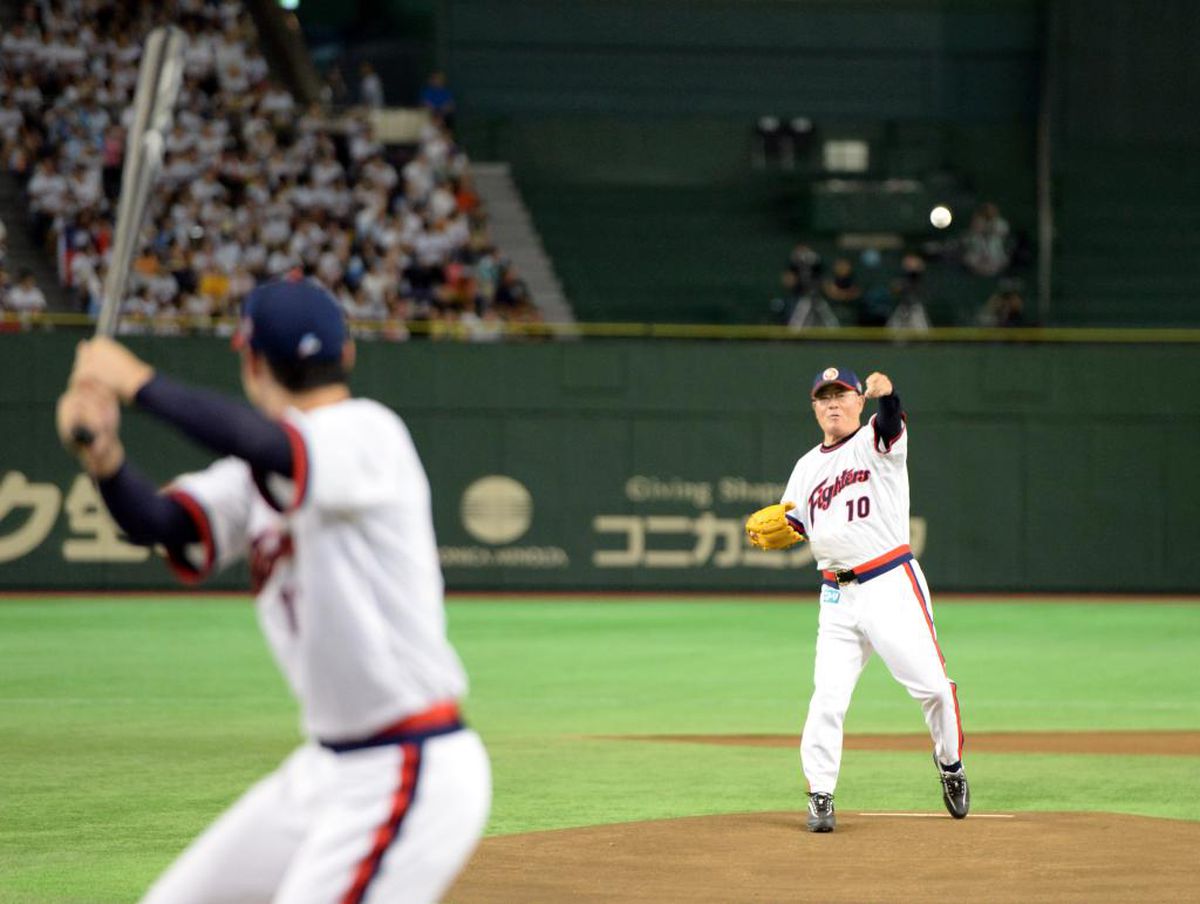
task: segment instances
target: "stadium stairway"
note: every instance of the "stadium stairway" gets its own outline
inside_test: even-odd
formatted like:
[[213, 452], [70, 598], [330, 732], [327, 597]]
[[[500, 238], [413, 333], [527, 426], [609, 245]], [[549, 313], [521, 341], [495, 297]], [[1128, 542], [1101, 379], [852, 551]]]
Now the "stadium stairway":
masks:
[[51, 255], [37, 244], [30, 232], [28, 203], [19, 180], [7, 171], [0, 174], [0, 219], [6, 224], [8, 249], [6, 268], [14, 279], [21, 270], [27, 269], [32, 272], [38, 286], [45, 296], [49, 311], [74, 311], [66, 290], [61, 286]]
[[493, 242], [511, 261], [528, 286], [531, 296], [548, 323], [575, 323], [574, 313], [527, 208], [513, 179], [508, 164], [472, 162], [471, 173], [475, 186], [486, 207], [490, 232]]

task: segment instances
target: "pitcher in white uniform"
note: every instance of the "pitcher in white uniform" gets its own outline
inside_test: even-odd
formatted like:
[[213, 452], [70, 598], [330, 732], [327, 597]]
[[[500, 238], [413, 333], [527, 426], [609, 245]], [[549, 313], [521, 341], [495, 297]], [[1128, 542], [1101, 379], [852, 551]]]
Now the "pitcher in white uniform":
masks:
[[[116, 520], [135, 542], [162, 544], [174, 569], [188, 582], [245, 557], [250, 563], [261, 630], [300, 707], [305, 742], [203, 833], [149, 890], [144, 904], [424, 904], [438, 900], [468, 860], [485, 827], [491, 796], [489, 760], [477, 734], [464, 727], [458, 705], [467, 690], [466, 674], [446, 635], [442, 579], [433, 529], [429, 485], [414, 445], [402, 420], [380, 403], [352, 397], [346, 381], [354, 353], [336, 301], [316, 283], [295, 276], [257, 288], [248, 298], [237, 339], [243, 385], [253, 407], [173, 382], [109, 339], [81, 343], [69, 387], [59, 403], [59, 432], [66, 443], [80, 425], [95, 437], [79, 454]], [[119, 401], [147, 410], [223, 457], [201, 472], [180, 476], [162, 494], [127, 461], [118, 433]]]
[[[910, 548], [909, 481], [907, 471], [908, 437], [900, 400], [887, 376], [872, 372], [864, 388], [852, 370], [830, 367], [818, 374], [811, 385], [812, 408], [825, 439], [796, 463], [783, 494], [786, 516], [798, 540], [807, 539], [822, 575], [813, 691], [801, 741], [802, 764], [809, 788], [808, 828], [816, 833], [833, 831], [836, 821], [833, 799], [841, 763], [844, 719], [855, 685], [873, 651], [879, 654], [891, 673], [923, 707], [947, 811], [957, 819], [969, 812], [969, 790], [962, 762], [963, 736], [955, 683], [949, 678], [934, 626], [931, 594], [923, 573]], [[859, 426], [866, 399], [878, 398], [879, 409], [866, 426]]]

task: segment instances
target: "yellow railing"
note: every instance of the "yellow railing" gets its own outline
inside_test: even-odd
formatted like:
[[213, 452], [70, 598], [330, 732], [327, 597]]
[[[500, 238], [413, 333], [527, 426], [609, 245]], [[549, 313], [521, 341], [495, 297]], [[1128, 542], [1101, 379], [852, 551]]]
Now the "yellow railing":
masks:
[[[936, 327], [929, 330], [897, 330], [880, 327], [809, 328], [797, 331], [782, 326], [651, 323], [580, 323], [570, 324], [505, 322], [500, 325], [503, 337], [541, 339], [624, 338], [708, 340], [832, 341], [911, 343], [965, 342], [1056, 343], [1200, 344], [1200, 328], [1098, 328], [1036, 327], [1002, 328]], [[378, 333], [383, 340], [398, 333], [451, 341], [471, 341], [466, 329], [436, 321], [351, 321], [355, 334], [367, 339]], [[233, 319], [174, 317], [149, 319], [132, 317], [122, 320], [144, 334], [160, 333], [166, 338], [182, 332], [190, 335], [229, 334], [237, 324]], [[22, 314], [0, 313], [0, 334], [57, 328], [86, 329], [93, 326], [92, 319], [82, 314]]]

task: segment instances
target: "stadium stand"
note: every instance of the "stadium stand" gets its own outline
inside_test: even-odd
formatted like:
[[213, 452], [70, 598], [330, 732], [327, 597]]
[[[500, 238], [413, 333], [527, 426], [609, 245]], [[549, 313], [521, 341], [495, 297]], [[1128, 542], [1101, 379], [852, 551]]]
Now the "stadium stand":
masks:
[[318, 106], [300, 112], [290, 92], [271, 81], [251, 20], [239, 3], [202, 0], [125, 4], [104, 0], [26, 5], [17, 21], [0, 34], [0, 129], [6, 171], [24, 181], [30, 227], [39, 242], [56, 257], [59, 278], [77, 310], [97, 310], [120, 178], [123, 127], [136, 78], [141, 38], [154, 25], [172, 21], [189, 35], [185, 79], [173, 131], [167, 136], [164, 169], [131, 278], [124, 329], [169, 332], [208, 325], [213, 318], [236, 312], [237, 303], [257, 282], [300, 269], [324, 283], [339, 297], [348, 316], [372, 336], [371, 324], [389, 323], [382, 336], [407, 339], [406, 321], [429, 320], [434, 336], [486, 340], [498, 337], [502, 320], [539, 321], [540, 315], [523, 283], [489, 240], [486, 218], [470, 179], [467, 157], [444, 124], [431, 116], [416, 146], [399, 153], [376, 142], [365, 110], [329, 117]]
[[926, 242], [904, 252], [867, 246], [858, 254], [815, 239], [798, 243], [789, 254], [781, 278], [782, 294], [771, 301], [770, 310], [775, 320], [796, 329], [850, 325], [914, 329], [927, 329], [934, 325], [1018, 326], [1031, 324], [1023, 303], [1024, 279], [1030, 264], [1029, 251], [1013, 233], [997, 206], [989, 202], [979, 205], [966, 228], [957, 230], [946, 240]]

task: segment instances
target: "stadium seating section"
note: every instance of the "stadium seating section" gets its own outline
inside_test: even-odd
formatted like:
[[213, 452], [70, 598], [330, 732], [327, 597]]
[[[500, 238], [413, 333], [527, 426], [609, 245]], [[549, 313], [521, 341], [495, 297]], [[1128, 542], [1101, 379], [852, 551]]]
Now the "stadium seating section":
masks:
[[[353, 110], [335, 116], [318, 106], [301, 111], [288, 91], [270, 81], [252, 21], [239, 3], [201, 0], [132, 4], [91, 0], [81, 5], [26, 4], [19, 21], [6, 23], [0, 35], [0, 131], [5, 169], [26, 183], [27, 209], [18, 213], [57, 260], [60, 279], [78, 308], [94, 311], [98, 307], [119, 182], [122, 143], [143, 35], [155, 24], [177, 23], [189, 34], [185, 80], [161, 178], [125, 301], [126, 329], [168, 331], [207, 325], [213, 316], [235, 314], [238, 302], [256, 283], [300, 270], [328, 285], [353, 321], [388, 323], [384, 336], [406, 339], [406, 321], [427, 320], [434, 335], [484, 339], [500, 338], [503, 319], [537, 320], [540, 316], [519, 276], [490, 241], [480, 200], [472, 188], [467, 158], [448, 129], [433, 118], [416, 145], [399, 152], [375, 142], [367, 116]], [[16, 309], [10, 289], [1, 300]]]

